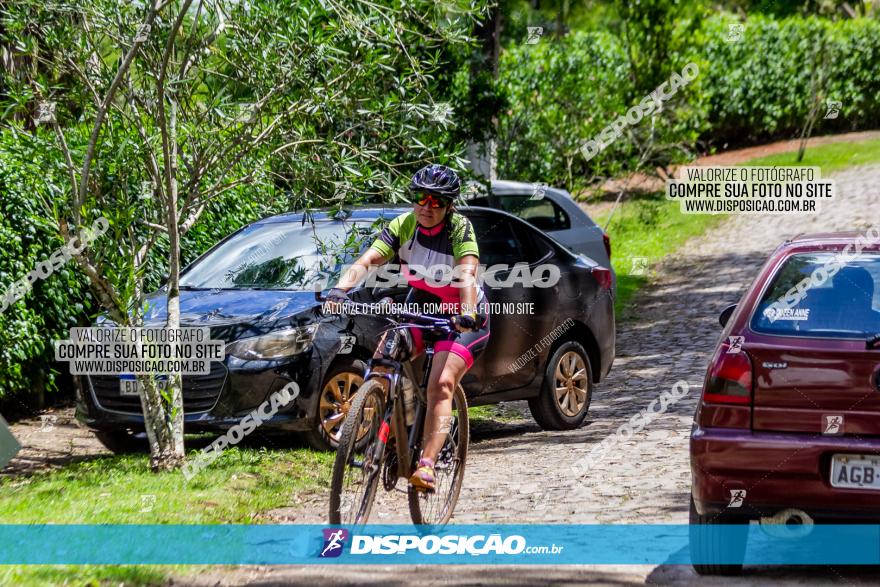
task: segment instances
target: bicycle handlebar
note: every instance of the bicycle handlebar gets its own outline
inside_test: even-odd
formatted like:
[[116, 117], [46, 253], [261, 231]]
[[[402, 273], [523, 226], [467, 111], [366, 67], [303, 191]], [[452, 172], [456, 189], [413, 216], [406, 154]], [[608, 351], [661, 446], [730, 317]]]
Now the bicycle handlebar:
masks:
[[[375, 304], [367, 304], [351, 301], [337, 302], [344, 308], [353, 309], [357, 315], [366, 315], [384, 317], [394, 321], [411, 323], [412, 324], [441, 330], [450, 331], [455, 328], [451, 319], [434, 317], [406, 312], [378, 312], [374, 310]], [[318, 294], [316, 300], [322, 302], [331, 301], [325, 297]]]

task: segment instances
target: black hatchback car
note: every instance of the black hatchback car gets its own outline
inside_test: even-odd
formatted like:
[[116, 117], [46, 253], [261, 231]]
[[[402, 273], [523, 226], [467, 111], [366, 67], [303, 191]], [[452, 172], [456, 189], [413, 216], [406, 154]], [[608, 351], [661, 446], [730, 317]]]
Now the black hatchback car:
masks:
[[[379, 225], [408, 210], [401, 208], [364, 208], [335, 216], [322, 212], [282, 214], [255, 222], [230, 235], [187, 267], [181, 275], [181, 325], [211, 328], [211, 338], [227, 341], [225, 360], [213, 363], [210, 374], [182, 378], [186, 432], [227, 430], [290, 381], [297, 381], [301, 395], [260, 427], [261, 432], [302, 433], [315, 448], [334, 448], [345, 415], [385, 323], [380, 317], [322, 316], [313, 285], [325, 272], [351, 260], [354, 252], [370, 245]], [[487, 301], [533, 312], [493, 313], [490, 344], [462, 382], [472, 406], [527, 398], [536, 421], [545, 429], [570, 429], [580, 425], [588, 410], [593, 386], [609, 372], [616, 351], [611, 271], [587, 257], [574, 253], [520, 219], [501, 211], [472, 207], [463, 211], [473, 224], [480, 249], [480, 261], [493, 273], [485, 286]], [[77, 417], [112, 451], [130, 450], [144, 429], [139, 396], [116, 376], [84, 376], [83, 396], [77, 399]], [[551, 263], [559, 268], [560, 279], [550, 288], [503, 285], [517, 269]], [[147, 325], [162, 325], [166, 319], [164, 287], [148, 298]], [[385, 293], [363, 287], [351, 295], [358, 301], [373, 301]], [[334, 251], [353, 250], [349, 257], [338, 258]]]

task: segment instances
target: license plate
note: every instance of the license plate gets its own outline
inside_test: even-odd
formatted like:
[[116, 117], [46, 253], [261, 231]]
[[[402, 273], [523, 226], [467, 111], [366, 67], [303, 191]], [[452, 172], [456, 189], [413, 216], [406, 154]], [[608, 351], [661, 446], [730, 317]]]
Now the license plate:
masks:
[[832, 457], [831, 475], [830, 482], [833, 487], [848, 488], [856, 488], [880, 490], [880, 456], [850, 455], [837, 454]]
[[[140, 395], [144, 388], [142, 383], [133, 375], [122, 375], [120, 378], [120, 395], [126, 397], [135, 396], [135, 397]], [[159, 390], [163, 390], [167, 389], [168, 382], [167, 378], [163, 377], [157, 380], [158, 388]]]

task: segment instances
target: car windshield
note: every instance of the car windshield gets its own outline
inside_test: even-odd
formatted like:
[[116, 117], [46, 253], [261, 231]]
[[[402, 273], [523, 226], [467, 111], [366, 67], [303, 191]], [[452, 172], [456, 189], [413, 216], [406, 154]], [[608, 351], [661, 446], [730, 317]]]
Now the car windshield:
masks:
[[248, 226], [193, 265], [181, 278], [181, 287], [193, 289], [261, 289], [314, 290], [319, 285], [336, 282], [341, 266], [350, 263], [370, 242], [369, 235], [373, 233], [369, 222], [358, 224], [335, 221], [317, 221], [313, 224], [295, 221], [260, 223]]
[[757, 307], [751, 321], [751, 328], [756, 331], [776, 334], [827, 337], [856, 337], [868, 339], [880, 331], [880, 299], [878, 295], [880, 279], [880, 255], [862, 253], [848, 263], [841, 262], [836, 253], [793, 254], [777, 272]]

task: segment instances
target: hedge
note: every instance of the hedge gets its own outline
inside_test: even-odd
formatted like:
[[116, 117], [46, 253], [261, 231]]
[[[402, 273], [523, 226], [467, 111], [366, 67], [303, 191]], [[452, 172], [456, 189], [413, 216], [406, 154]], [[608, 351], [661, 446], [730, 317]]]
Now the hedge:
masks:
[[709, 101], [709, 112], [712, 128], [705, 138], [719, 144], [726, 142], [735, 144], [762, 142], [796, 136], [801, 131], [812, 101], [811, 79], [814, 62], [824, 69], [825, 86], [825, 99], [841, 101], [840, 115], [835, 119], [824, 119], [825, 109], [821, 109], [816, 134], [875, 128], [880, 124], [880, 34], [880, 22], [868, 19], [836, 21], [814, 18], [790, 18], [778, 21], [761, 17], [747, 20], [743, 42], [736, 43], [724, 42], [728, 22], [722, 19], [712, 19], [705, 24], [703, 54], [712, 66], [707, 70], [704, 87]]
[[[705, 20], [700, 28], [675, 44], [686, 49], [676, 56], [677, 66], [692, 60], [699, 65], [701, 75], [669, 102], [662, 113], [629, 129], [643, 143], [652, 134], [658, 153], [640, 165], [647, 168], [688, 159], [700, 150], [798, 137], [812, 104], [811, 75], [813, 62], [825, 69], [824, 99], [842, 102], [838, 119], [824, 119], [824, 106], [813, 132], [819, 134], [877, 128], [880, 120], [880, 22], [866, 18], [842, 21], [797, 17], [775, 20], [759, 15], [746, 19], [744, 38], [739, 42], [727, 42], [729, 25], [742, 22], [728, 15], [717, 15]], [[588, 162], [575, 151], [644, 97], [634, 93], [626, 50], [618, 38], [607, 33], [575, 32], [562, 39], [545, 39], [534, 45], [523, 44], [506, 51], [499, 64], [499, 85], [506, 94], [510, 106], [499, 121], [499, 177], [575, 187], [599, 178], [638, 168], [638, 147], [625, 135]]]

